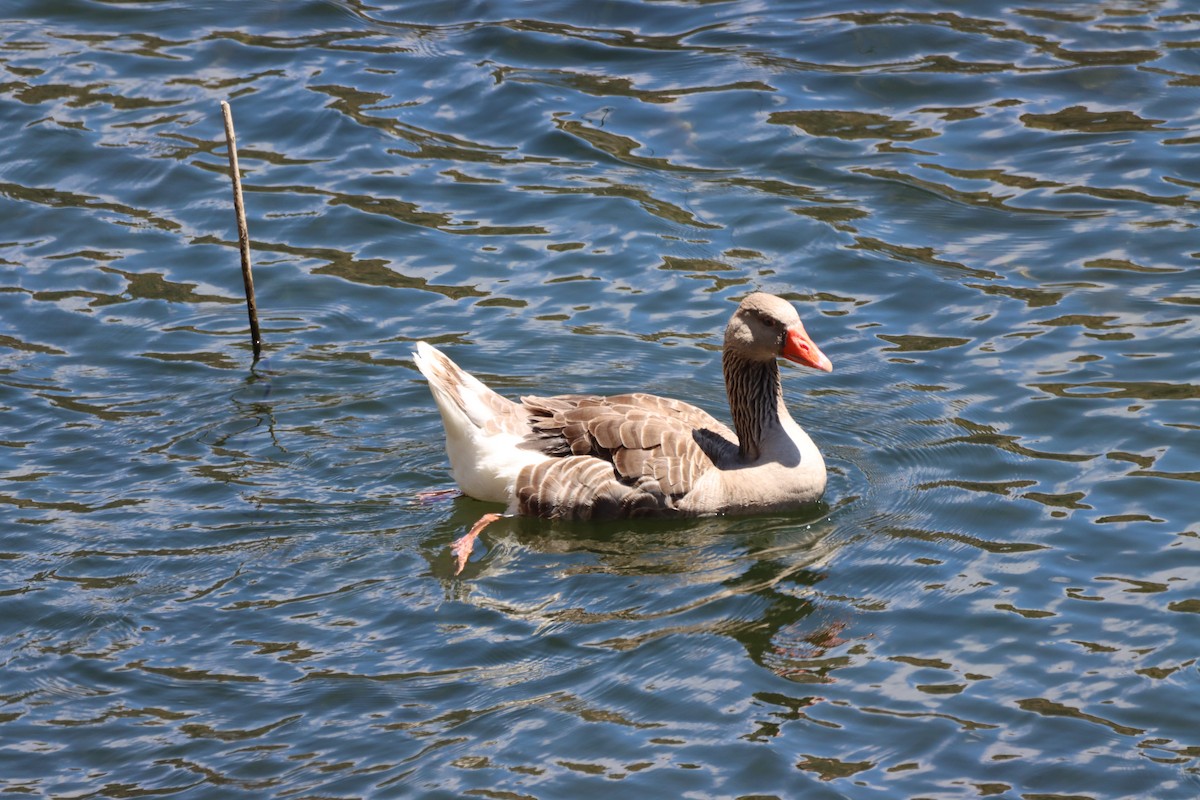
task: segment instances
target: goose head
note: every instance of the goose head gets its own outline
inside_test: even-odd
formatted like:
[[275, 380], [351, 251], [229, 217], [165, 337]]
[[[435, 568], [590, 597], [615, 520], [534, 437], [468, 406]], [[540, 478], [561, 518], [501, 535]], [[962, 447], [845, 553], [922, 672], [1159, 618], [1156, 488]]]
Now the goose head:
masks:
[[828, 372], [832, 371], [832, 364], [808, 335], [794, 307], [789, 302], [771, 294], [756, 292], [744, 298], [730, 320], [725, 333], [725, 348], [751, 362], [771, 362], [780, 357], [801, 365]]

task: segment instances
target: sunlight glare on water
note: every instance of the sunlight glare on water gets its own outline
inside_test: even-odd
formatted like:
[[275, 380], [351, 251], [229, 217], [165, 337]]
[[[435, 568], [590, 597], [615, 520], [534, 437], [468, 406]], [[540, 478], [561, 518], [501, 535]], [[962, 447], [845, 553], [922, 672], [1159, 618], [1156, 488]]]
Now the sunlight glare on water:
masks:
[[[40, 797], [611, 797], [1192, 799], [1200, 794], [1200, 471], [1200, 378], [1197, 367], [1200, 16], [1181, 1], [839, 2], [214, 3], [24, 0], [0, 11], [0, 117], [8, 144], [0, 173], [0, 603], [0, 789]], [[589, 524], [506, 518], [490, 526], [462, 575], [455, 578], [447, 545], [494, 506], [455, 496], [433, 401], [409, 353], [427, 339], [504, 395], [646, 391], [685, 399], [727, 419], [719, 355], [722, 329], [737, 299], [759, 288], [793, 300], [835, 372], [783, 369], [788, 406], [824, 452], [830, 474], [824, 502], [804, 513], [757, 517]], [[250, 359], [219, 101], [233, 105], [267, 357]]]

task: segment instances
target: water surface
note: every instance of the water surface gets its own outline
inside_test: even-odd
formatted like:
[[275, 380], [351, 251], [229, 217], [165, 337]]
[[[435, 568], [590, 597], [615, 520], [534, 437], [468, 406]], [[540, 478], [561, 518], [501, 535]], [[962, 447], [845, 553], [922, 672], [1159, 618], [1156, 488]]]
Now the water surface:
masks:
[[[212, 3], [31, 0], [6, 4], [0, 24], [0, 113], [8, 154], [0, 168], [0, 655], [0, 788], [37, 797], [481, 797], [1130, 798], [1190, 800], [1200, 794], [1200, 380], [1196, 368], [1200, 179], [1200, 16], [1180, 1], [835, 3]], [[784, 370], [789, 405], [827, 455], [831, 484], [821, 508], [785, 516], [588, 526], [513, 519], [490, 526], [464, 575], [454, 578], [447, 544], [491, 506], [453, 496], [435, 408], [409, 354], [425, 338], [506, 394], [646, 390], [684, 398], [725, 416], [717, 349], [735, 300], [758, 288], [793, 299], [836, 371]], [[219, 102], [234, 107], [267, 355], [254, 365], [248, 347]]]

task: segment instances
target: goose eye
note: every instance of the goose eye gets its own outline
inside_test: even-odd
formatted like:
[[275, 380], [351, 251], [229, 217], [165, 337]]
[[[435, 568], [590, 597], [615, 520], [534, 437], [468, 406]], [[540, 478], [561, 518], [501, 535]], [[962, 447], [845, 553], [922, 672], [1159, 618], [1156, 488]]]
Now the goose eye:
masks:
[[753, 318], [761, 323], [765, 326], [771, 328], [782, 328], [781, 323], [776, 319], [757, 309], [751, 309], [747, 311]]

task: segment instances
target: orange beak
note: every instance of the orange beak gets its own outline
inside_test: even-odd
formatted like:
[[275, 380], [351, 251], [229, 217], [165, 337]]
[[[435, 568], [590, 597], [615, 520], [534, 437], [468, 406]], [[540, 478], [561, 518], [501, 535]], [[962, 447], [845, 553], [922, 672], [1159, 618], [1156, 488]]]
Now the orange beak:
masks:
[[783, 348], [781, 354], [783, 358], [798, 364], [827, 372], [831, 372], [833, 368], [831, 361], [826, 357], [808, 335], [802, 326], [798, 325], [787, 329]]

